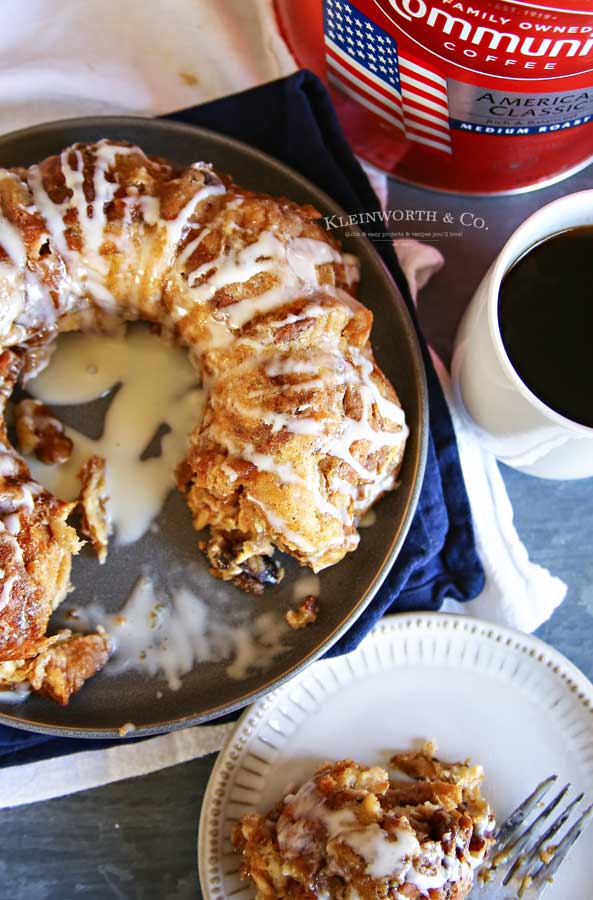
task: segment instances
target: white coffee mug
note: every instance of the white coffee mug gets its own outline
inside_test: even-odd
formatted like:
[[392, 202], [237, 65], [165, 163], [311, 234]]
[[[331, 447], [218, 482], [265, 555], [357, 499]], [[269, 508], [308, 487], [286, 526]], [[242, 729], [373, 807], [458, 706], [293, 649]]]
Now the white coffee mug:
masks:
[[[504, 463], [531, 474], [547, 478], [572, 479], [593, 476], [593, 428], [574, 422], [549, 407], [528, 388], [513, 367], [503, 344], [498, 317], [499, 290], [505, 273], [530, 248], [545, 238], [570, 228], [593, 224], [593, 190], [565, 196], [552, 202], [529, 217], [512, 235], [484, 278], [465, 313], [456, 337], [452, 369], [455, 402], [462, 416], [472, 422], [482, 444]], [[559, 314], [562, 315], [562, 298], [559, 298]]]

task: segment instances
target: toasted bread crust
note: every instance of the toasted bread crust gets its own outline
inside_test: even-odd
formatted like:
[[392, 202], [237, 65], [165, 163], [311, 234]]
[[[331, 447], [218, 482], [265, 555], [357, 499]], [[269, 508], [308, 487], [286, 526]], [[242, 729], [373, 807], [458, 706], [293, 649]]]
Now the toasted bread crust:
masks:
[[[204, 421], [191, 433], [189, 450], [176, 475], [199, 528], [211, 528], [205, 548], [214, 574], [257, 593], [283, 574], [270, 558], [277, 547], [316, 571], [339, 561], [358, 545], [357, 521], [384, 492], [394, 488], [408, 434], [397, 394], [375, 363], [369, 339], [373, 315], [354, 298], [358, 271], [321, 224], [314, 208], [243, 189], [202, 162], [178, 171], [165, 160], [147, 157], [139, 147], [107, 141], [75, 145], [27, 169], [0, 170], [0, 317], [0, 389], [5, 402], [20, 368], [25, 378], [46, 364], [51, 343], [59, 331], [106, 328], [116, 321], [145, 319], [188, 350], [208, 389]], [[1, 540], [0, 661], [34, 657], [42, 646], [50, 614], [69, 587], [70, 558], [80, 545], [66, 520], [72, 508], [32, 483], [27, 467], [8, 444], [4, 422], [0, 422], [6, 462], [0, 472], [0, 521], [10, 514], [12, 534]], [[35, 401], [27, 401], [16, 421], [24, 444], [48, 462], [69, 453], [68, 440], [58, 422]], [[83, 529], [104, 561], [108, 532], [101, 465], [91, 461], [82, 473]]]

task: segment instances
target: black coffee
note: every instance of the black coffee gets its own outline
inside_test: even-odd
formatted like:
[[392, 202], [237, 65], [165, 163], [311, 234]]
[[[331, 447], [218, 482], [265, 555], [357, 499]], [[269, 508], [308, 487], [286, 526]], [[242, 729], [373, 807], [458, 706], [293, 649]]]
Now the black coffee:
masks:
[[498, 316], [503, 342], [511, 362], [521, 379], [545, 404], [573, 421], [593, 427], [593, 225], [564, 231], [544, 240], [530, 249], [516, 262], [503, 279], [499, 295]]

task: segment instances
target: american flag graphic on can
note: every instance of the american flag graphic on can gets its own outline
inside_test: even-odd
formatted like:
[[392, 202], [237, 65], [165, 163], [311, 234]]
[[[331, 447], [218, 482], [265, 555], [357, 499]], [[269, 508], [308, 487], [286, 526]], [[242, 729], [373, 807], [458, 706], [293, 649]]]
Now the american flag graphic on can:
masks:
[[398, 52], [396, 41], [384, 30], [345, 0], [324, 0], [324, 26], [328, 80], [351, 98], [403, 132], [406, 139], [451, 154], [449, 117], [446, 79], [436, 71], [409, 55]]
[[316, 73], [328, 86], [340, 124], [357, 155], [374, 166], [412, 184], [463, 193], [502, 193], [547, 184], [571, 174], [593, 160], [593, 0], [384, 0], [273, 0], [280, 30], [298, 64]]

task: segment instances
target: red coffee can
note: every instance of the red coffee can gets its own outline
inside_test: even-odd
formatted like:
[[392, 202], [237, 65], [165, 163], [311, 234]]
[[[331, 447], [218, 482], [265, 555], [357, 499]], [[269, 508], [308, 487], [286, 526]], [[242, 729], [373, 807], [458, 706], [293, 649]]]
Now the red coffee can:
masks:
[[483, 194], [513, 192], [542, 186], [569, 175], [593, 160], [593, 4], [580, 0], [543, 0], [539, 3], [496, 0], [274, 0], [280, 28], [299, 64], [315, 71], [329, 86], [343, 127], [356, 152], [367, 161], [411, 183], [447, 191]]

